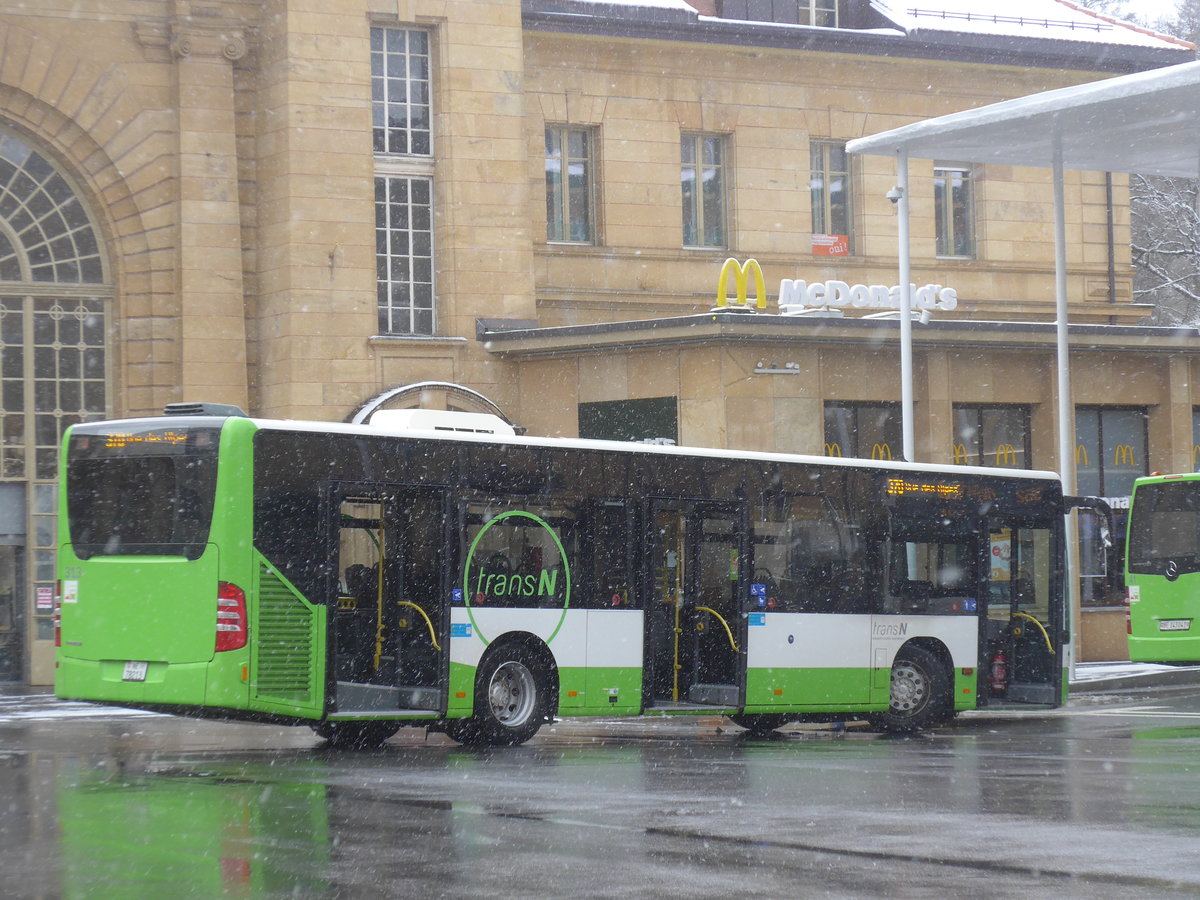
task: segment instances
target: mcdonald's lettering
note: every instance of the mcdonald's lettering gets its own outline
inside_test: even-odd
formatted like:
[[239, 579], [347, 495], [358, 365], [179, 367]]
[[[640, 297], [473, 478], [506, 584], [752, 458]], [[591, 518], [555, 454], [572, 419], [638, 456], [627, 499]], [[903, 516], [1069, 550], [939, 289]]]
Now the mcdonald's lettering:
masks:
[[893, 458], [889, 443], [875, 443], [872, 448], [871, 459], [876, 460], [892, 460]]
[[1133, 448], [1127, 444], [1125, 445], [1117, 445], [1114, 450], [1113, 461], [1114, 466], [1124, 465], [1135, 466], [1136, 462]]
[[843, 456], [840, 444], [835, 442], [833, 443], [825, 443], [825, 455], [831, 457], [841, 457]]
[[1017, 453], [1015, 447], [1010, 444], [1001, 444], [997, 446], [995, 457], [995, 466], [1001, 466], [1006, 465], [1017, 466]]
[[[783, 279], [780, 284], [779, 297], [780, 312], [785, 315], [798, 314], [810, 307], [827, 307], [884, 308], [899, 309], [901, 305], [900, 286], [851, 284], [837, 280], [809, 283], [802, 280]], [[919, 309], [954, 310], [957, 305], [957, 294], [955, 289], [936, 284], [922, 286], [910, 285], [912, 308]]]
[[965, 447], [962, 443], [952, 445], [952, 459], [955, 464], [967, 464], [969, 460]]
[[717, 308], [725, 308], [727, 301], [726, 291], [728, 277], [731, 271], [734, 277], [737, 307], [745, 307], [748, 293], [748, 279], [753, 273], [756, 293], [756, 305], [758, 309], [767, 309], [767, 295], [764, 277], [759, 263], [753, 257], [742, 263], [733, 258], [728, 258], [721, 267], [717, 295]]

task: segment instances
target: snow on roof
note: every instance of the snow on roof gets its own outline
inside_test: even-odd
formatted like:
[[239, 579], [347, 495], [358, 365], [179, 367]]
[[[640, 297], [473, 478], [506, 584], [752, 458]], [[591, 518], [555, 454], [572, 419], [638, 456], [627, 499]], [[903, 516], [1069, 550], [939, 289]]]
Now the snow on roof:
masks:
[[1188, 43], [1084, 9], [1067, 0], [870, 0], [874, 9], [914, 36], [933, 36], [940, 33], [991, 36], [1011, 36], [1025, 38], [1163, 48], [1169, 46], [1191, 47]]

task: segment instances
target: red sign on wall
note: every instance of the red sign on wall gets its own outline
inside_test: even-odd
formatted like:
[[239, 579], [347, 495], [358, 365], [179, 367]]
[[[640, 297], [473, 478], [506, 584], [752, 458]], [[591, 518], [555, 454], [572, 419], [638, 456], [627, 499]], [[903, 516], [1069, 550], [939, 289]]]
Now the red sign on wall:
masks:
[[849, 256], [849, 235], [825, 234], [814, 234], [812, 236], [812, 251], [813, 255], [832, 256]]

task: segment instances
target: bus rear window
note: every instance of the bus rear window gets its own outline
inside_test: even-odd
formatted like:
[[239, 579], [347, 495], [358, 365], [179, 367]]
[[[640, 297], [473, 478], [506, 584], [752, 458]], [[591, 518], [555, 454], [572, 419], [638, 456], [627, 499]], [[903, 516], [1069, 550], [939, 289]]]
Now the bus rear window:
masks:
[[68, 451], [67, 478], [67, 514], [71, 539], [76, 555], [84, 559], [94, 556], [135, 555], [173, 555], [196, 559], [203, 553], [211, 523], [216, 483], [218, 428], [161, 430], [127, 434], [73, 434]]
[[1128, 559], [1129, 571], [1136, 574], [1160, 574], [1167, 560], [1200, 562], [1200, 484], [1195, 481], [1177, 481], [1139, 486], [1134, 499], [1129, 530]]

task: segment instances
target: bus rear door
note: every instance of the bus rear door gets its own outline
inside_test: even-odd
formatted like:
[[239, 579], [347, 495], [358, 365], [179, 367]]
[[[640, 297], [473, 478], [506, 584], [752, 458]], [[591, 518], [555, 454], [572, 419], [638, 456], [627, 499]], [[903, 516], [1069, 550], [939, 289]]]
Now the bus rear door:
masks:
[[658, 500], [653, 503], [650, 519], [652, 533], [646, 635], [644, 705], [662, 708], [674, 703], [729, 708], [741, 707], [744, 676], [744, 619], [742, 612], [745, 511], [743, 504], [703, 501]]

